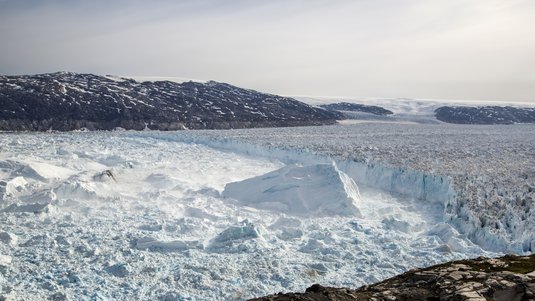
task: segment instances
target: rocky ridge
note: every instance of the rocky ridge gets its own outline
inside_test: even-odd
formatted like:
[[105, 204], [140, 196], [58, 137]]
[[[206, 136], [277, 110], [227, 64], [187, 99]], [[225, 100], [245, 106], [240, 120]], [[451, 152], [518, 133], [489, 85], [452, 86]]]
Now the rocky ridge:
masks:
[[391, 115], [394, 113], [391, 111], [383, 108], [379, 106], [367, 105], [353, 103], [343, 102], [338, 103], [334, 103], [330, 104], [320, 105], [320, 107], [328, 110], [340, 112], [345, 115], [350, 115], [346, 117], [351, 117], [350, 113], [355, 112], [369, 113], [374, 115], [385, 116]]
[[47, 74], [15, 76], [0, 76], [0, 131], [40, 131], [55, 130], [64, 131], [84, 129], [93, 130], [110, 130], [117, 128], [140, 130], [221, 129], [261, 127], [298, 126], [332, 124], [339, 118], [338, 114], [310, 106], [291, 98], [262, 93], [222, 83], [211, 81], [206, 83], [192, 82], [177, 83], [168, 81], [140, 82], [131, 79], [66, 72]]
[[535, 300], [535, 254], [528, 256], [514, 256], [510, 255], [495, 259], [481, 258], [453, 262], [422, 269], [412, 270], [400, 275], [375, 284], [354, 289], [324, 287], [318, 284], [309, 287], [305, 293], [296, 293], [278, 294], [250, 300], [259, 301], [322, 301], [326, 300], [339, 301], [358, 300], [356, 301], [373, 300], [448, 300], [455, 301], [459, 300], [482, 301], [492, 300], [501, 301], [508, 301]]
[[455, 106], [444, 106], [436, 109], [435, 112], [435, 116], [438, 120], [449, 123], [462, 124], [503, 124], [526, 123], [535, 123], [535, 108], [522, 108], [507, 106], [487, 106], [477, 107]]

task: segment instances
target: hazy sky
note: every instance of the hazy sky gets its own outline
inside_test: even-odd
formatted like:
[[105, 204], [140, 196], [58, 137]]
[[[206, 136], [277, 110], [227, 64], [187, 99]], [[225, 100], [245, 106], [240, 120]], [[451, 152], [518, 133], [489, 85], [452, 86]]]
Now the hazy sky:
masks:
[[502, 100], [535, 102], [535, 0], [270, 0], [155, 0], [151, 1], [131, 0], [0, 0], [0, 74], [30, 74], [52, 72], [60, 70], [101, 74], [181, 77], [222, 81], [266, 92], [289, 95], [303, 95]]

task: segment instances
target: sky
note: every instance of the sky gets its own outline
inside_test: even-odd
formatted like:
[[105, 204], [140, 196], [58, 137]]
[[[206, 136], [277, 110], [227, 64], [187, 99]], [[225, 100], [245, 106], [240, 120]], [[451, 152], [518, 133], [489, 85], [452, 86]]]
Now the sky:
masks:
[[157, 77], [176, 77], [219, 81], [274, 94], [290, 95], [363, 97], [389, 97], [435, 99], [516, 101], [535, 102], [535, 0], [240, 0], [91, 0], [0, 0], [0, 74], [9, 75], [68, 71], [106, 75]]

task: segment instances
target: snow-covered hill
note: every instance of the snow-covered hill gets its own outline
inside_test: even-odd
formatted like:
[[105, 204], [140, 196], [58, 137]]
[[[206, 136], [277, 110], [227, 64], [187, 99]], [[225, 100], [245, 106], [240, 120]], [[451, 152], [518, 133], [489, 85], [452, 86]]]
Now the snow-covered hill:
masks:
[[162, 130], [193, 129], [215, 129], [332, 124], [338, 118], [337, 114], [307, 105], [291, 98], [267, 94], [240, 88], [228, 84], [211, 81], [205, 83], [193, 82], [152, 81], [140, 82], [131, 79], [64, 72], [26, 76], [0, 76], [0, 130], [44, 130], [113, 129], [117, 127], [141, 130], [146, 128]]

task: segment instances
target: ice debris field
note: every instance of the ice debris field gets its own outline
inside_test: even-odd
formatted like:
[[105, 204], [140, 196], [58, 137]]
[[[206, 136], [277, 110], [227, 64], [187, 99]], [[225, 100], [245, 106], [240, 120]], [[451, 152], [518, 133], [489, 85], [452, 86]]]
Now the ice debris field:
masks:
[[312, 284], [355, 287], [387, 278], [410, 269], [461, 258], [497, 255], [482, 249], [446, 222], [442, 204], [388, 193], [368, 186], [348, 174], [349, 167], [341, 166], [326, 156], [319, 160], [300, 160], [298, 155], [290, 159], [275, 152], [263, 157], [193, 141], [180, 133], [91, 132], [87, 133], [1, 133], [0, 139], [0, 297], [10, 300], [239, 300], [284, 291], [300, 291]]

